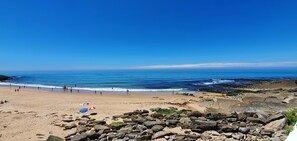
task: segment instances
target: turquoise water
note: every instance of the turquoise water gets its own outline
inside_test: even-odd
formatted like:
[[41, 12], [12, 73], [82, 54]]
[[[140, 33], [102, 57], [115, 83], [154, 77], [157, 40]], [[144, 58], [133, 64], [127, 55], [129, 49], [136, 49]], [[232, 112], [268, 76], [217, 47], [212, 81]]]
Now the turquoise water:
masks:
[[34, 87], [43, 87], [47, 88], [56, 87], [60, 88], [65, 85], [68, 87], [74, 87], [78, 89], [87, 90], [110, 91], [125, 91], [128, 89], [131, 91], [168, 91], [191, 90], [195, 90], [201, 87], [211, 86], [212, 84], [225, 83], [234, 83], [233, 79], [247, 78], [260, 79], [269, 79], [292, 78], [297, 78], [297, 69], [253, 69], [255, 70], [247, 69], [232, 69], [218, 70], [212, 69], [214, 70], [130, 70], [98, 71], [46, 71], [36, 72], [0, 72], [3, 74], [12, 76], [16, 76], [15, 79], [5, 82], [1, 82], [0, 85], [6, 85], [10, 84], [17, 85], [24, 85]]

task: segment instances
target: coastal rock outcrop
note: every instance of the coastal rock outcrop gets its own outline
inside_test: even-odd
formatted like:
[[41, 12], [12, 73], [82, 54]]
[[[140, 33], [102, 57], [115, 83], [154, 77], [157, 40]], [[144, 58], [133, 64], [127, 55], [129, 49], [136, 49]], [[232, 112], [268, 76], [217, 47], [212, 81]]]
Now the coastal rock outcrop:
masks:
[[2, 75], [0, 75], [0, 81], [5, 81], [11, 79], [13, 78], [8, 76]]
[[[187, 140], [192, 141], [199, 140], [197, 141], [210, 140], [225, 140], [229, 141], [238, 140], [269, 140], [273, 138], [283, 140], [286, 138], [284, 128], [287, 123], [283, 112], [279, 112], [271, 115], [263, 113], [249, 112], [239, 113], [233, 112], [229, 114], [213, 113], [202, 113], [190, 111], [180, 111], [176, 109], [168, 109], [171, 110], [176, 110], [168, 113], [167, 109], [161, 109], [159, 108], [151, 113], [143, 112], [140, 110], [132, 112], [123, 116], [118, 116], [114, 117], [115, 122], [111, 124], [108, 124], [104, 121], [88, 119], [80, 119], [72, 122], [79, 122], [77, 128], [76, 133], [72, 133], [64, 138], [68, 141], [77, 141], [92, 140], [96, 141], [119, 140], [127, 141], [128, 140], [153, 140], [158, 139], [174, 141], [178, 141]], [[263, 117], [268, 117], [266, 121], [262, 120]]]

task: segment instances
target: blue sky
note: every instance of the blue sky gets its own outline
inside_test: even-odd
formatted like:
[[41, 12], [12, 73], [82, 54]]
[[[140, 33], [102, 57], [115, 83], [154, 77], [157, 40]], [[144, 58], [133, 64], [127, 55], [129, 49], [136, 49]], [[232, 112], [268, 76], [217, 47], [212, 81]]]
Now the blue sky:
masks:
[[22, 1], [10, 0], [0, 2], [0, 70], [33, 70], [94, 69], [127, 68], [144, 68], [152, 66], [166, 66], [190, 64], [227, 63], [251, 63], [247, 66], [267, 64], [276, 62], [283, 66], [282, 61], [296, 66], [297, 58], [297, 0], [291, 0], [239, 0], [189, 0], [185, 1], [165, 0], [149, 0], [145, 1], [135, 0], [78, 1], [74, 0], [36, 0]]

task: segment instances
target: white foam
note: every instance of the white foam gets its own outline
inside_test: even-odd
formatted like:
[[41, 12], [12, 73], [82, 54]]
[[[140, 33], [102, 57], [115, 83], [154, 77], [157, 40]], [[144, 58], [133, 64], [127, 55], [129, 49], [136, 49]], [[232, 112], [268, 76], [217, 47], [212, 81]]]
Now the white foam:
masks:
[[63, 88], [59, 86], [44, 85], [40, 84], [30, 84], [16, 83], [1, 82], [0, 81], [0, 86], [17, 86], [24, 87], [25, 86], [26, 87], [39, 88], [37, 87], [42, 88]]
[[[120, 88], [98, 88], [80, 87], [72, 87], [72, 88], [74, 91], [75, 90], [95, 91], [99, 91], [116, 92], [126, 92], [128, 89], [131, 92], [170, 92], [175, 91], [175, 92], [184, 90], [180, 88], [178, 89], [138, 89]], [[54, 86], [38, 84], [30, 84], [14, 83], [0, 82], [0, 86], [11, 86], [24, 87], [35, 88], [45, 88], [49, 89], [53, 88], [57, 89], [61, 89], [64, 87], [58, 86]], [[69, 90], [71, 87], [67, 87]]]
[[205, 82], [202, 84], [207, 85], [220, 84], [232, 83], [236, 81], [232, 80], [225, 80], [219, 79], [215, 79], [211, 82]]
[[71, 88], [75, 90], [80, 90], [95, 91], [108, 91], [113, 92], [111, 91], [120, 92], [124, 92], [128, 90], [131, 92], [168, 92], [177, 91], [181, 91], [184, 89], [137, 89], [121, 88], [94, 88], [78, 87], [73, 87], [75, 88]]

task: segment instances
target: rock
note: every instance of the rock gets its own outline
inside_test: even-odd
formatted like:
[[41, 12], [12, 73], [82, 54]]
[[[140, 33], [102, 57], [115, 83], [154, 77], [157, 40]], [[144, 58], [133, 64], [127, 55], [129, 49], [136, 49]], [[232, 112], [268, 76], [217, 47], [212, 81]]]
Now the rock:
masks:
[[189, 112], [188, 117], [194, 116], [195, 117], [201, 117], [202, 115], [203, 114], [197, 111], [194, 111], [190, 113]]
[[197, 120], [206, 121], [207, 121], [207, 118], [203, 117], [198, 117]]
[[127, 126], [129, 127], [124, 127], [117, 131], [117, 132], [127, 134], [131, 133], [133, 130], [131, 126]]
[[50, 135], [47, 139], [46, 141], [64, 141], [64, 139], [53, 135]]
[[145, 123], [143, 122], [148, 121], [146, 120], [148, 119], [139, 117], [135, 119], [132, 119], [133, 122], [141, 123]]
[[77, 132], [80, 133], [86, 132], [87, 131], [87, 127], [83, 126], [84, 125], [79, 125], [77, 128]]
[[95, 125], [94, 128], [94, 130], [98, 132], [99, 131], [101, 133], [108, 133], [111, 129], [109, 127], [102, 125]]
[[211, 135], [214, 136], [220, 136], [220, 134], [216, 131], [206, 131], [206, 133]]
[[236, 122], [237, 120], [237, 118], [227, 118], [225, 119], [229, 122]]
[[221, 127], [220, 130], [220, 131], [225, 132], [237, 132], [238, 131], [238, 127], [237, 126], [233, 126], [225, 125]]
[[171, 132], [164, 131], [160, 131], [158, 132], [154, 134], [153, 133], [152, 139], [154, 140], [155, 139], [162, 138], [163, 137], [171, 134]]
[[270, 122], [284, 118], [286, 116], [284, 114], [280, 112], [281, 113], [273, 114], [267, 118], [266, 123], [270, 123]]
[[182, 117], [179, 121], [178, 125], [182, 127], [184, 129], [188, 129], [192, 126], [192, 122], [190, 118], [186, 117]]
[[283, 119], [276, 120], [269, 123], [263, 127], [265, 130], [271, 130], [275, 131], [280, 130], [285, 128], [283, 127], [285, 127], [287, 122], [286, 118], [281, 118]]
[[75, 135], [72, 139], [71, 137], [71, 141], [87, 141], [87, 135], [85, 133], [81, 133], [83, 134]]
[[239, 128], [239, 132], [240, 132], [244, 134], [246, 134], [250, 132], [250, 128], [242, 127]]
[[270, 140], [272, 141], [281, 141], [279, 137], [275, 137]]
[[111, 132], [107, 134], [107, 140], [114, 140], [112, 139], [116, 138], [116, 133], [112, 132]]
[[159, 125], [155, 125], [151, 128], [153, 132], [157, 132], [163, 130], [165, 128], [163, 126]]
[[139, 134], [136, 139], [141, 140], [150, 140], [153, 134], [153, 131], [150, 129], [148, 129], [144, 131]]
[[125, 137], [125, 133], [117, 133], [116, 136], [116, 138], [121, 139]]
[[161, 124], [161, 122], [153, 121], [147, 121], [143, 123], [146, 127], [150, 128], [154, 126], [155, 125]]
[[261, 131], [261, 135], [266, 135], [270, 137], [272, 137], [272, 136], [274, 132], [273, 130], [265, 129]]
[[127, 137], [131, 139], [136, 139], [138, 135], [137, 133], [129, 133], [131, 134], [126, 134], [126, 138]]
[[78, 126], [74, 123], [70, 125], [65, 125], [64, 130], [69, 130]]
[[71, 119], [64, 119], [61, 121], [66, 122], [73, 122], [75, 120]]
[[97, 120], [92, 123], [95, 125], [105, 125], [107, 123], [103, 120]]
[[94, 131], [91, 131], [87, 133], [87, 137], [90, 139], [98, 139], [100, 136], [100, 134]]
[[0, 75], [0, 81], [3, 81], [8, 80], [13, 78], [11, 77], [9, 77], [4, 75]]
[[147, 129], [147, 127], [143, 125], [137, 125], [135, 126], [136, 130], [139, 130], [137, 131], [141, 132]]
[[247, 117], [246, 120], [246, 121], [255, 123], [259, 123], [263, 124], [266, 123], [266, 122], [258, 118], [251, 117]]
[[67, 131], [67, 136], [64, 137], [67, 138], [68, 138], [77, 134], [76, 129], [71, 129], [73, 130], [67, 130], [66, 133]]
[[232, 137], [232, 133], [220, 133], [223, 135], [227, 137], [228, 138]]
[[180, 121], [177, 120], [167, 120], [170, 125], [175, 125]]
[[217, 122], [215, 121], [207, 121], [195, 120], [192, 126], [192, 131], [199, 132], [205, 131], [208, 130], [215, 130], [217, 127]]
[[243, 134], [237, 133], [239, 134], [232, 134], [233, 139], [237, 139], [238, 140], [243, 139], [244, 135], [243, 137]]
[[238, 116], [238, 120], [241, 121], [245, 122], [247, 117], [248, 116], [244, 113], [239, 113]]
[[228, 138], [224, 140], [227, 141], [238, 141], [240, 140], [236, 140], [232, 138]]

